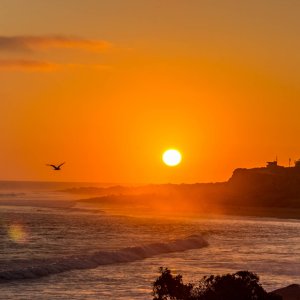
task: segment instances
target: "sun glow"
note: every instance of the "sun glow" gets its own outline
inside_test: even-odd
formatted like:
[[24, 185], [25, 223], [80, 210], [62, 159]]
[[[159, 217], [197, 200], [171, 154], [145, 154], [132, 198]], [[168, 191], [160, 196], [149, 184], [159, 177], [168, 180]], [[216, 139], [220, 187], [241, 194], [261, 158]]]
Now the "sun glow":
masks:
[[174, 166], [178, 165], [181, 161], [182, 157], [181, 158], [181, 153], [177, 150], [174, 149], [170, 149], [166, 151], [163, 154], [162, 158], [164, 163], [169, 166]]

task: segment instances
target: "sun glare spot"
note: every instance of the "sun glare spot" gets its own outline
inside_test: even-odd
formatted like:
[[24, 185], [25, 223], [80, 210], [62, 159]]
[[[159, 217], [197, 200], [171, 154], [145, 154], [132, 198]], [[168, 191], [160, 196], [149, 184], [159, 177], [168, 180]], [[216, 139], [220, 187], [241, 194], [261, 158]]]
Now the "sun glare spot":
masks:
[[181, 158], [181, 154], [178, 150], [172, 149], [166, 150], [163, 154], [162, 158], [164, 163], [168, 166], [174, 166], [178, 165], [181, 161], [182, 157]]

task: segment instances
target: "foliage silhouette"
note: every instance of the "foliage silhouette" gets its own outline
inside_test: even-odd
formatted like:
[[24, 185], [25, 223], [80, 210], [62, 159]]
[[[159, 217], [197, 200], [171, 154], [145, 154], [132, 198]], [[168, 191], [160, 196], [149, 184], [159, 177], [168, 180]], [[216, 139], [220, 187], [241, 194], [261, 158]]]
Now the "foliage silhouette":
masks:
[[189, 299], [193, 289], [193, 284], [183, 284], [182, 277], [181, 275], [173, 276], [168, 268], [159, 267], [161, 268], [159, 270], [161, 274], [156, 280], [153, 284], [153, 290], [154, 300], [180, 299]]
[[281, 296], [266, 292], [260, 284], [259, 282], [259, 278], [256, 274], [246, 271], [242, 271], [232, 274], [228, 274], [220, 276], [216, 276], [212, 275], [208, 277], [203, 277], [197, 286], [190, 283], [184, 284], [181, 275], [173, 276], [168, 268], [161, 267], [159, 270], [161, 274], [153, 284], [153, 300], [282, 300]]

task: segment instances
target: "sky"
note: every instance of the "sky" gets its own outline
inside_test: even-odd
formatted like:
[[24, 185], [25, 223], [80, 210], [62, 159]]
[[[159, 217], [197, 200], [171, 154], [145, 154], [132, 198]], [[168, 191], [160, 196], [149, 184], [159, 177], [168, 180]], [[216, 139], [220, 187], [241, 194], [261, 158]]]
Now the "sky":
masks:
[[[274, 161], [278, 156], [278, 163], [284, 166], [300, 157], [300, 83], [300, 2], [296, 0], [253, 0], [249, 1], [231, 0], [66, 0], [0, 0], [0, 180], [81, 181], [119, 183], [180, 183], [227, 181], [235, 168], [264, 166], [266, 161]], [[176, 147], [182, 153], [182, 163], [176, 167], [167, 167], [161, 160], [163, 150]], [[61, 171], [53, 171], [46, 164], [56, 164], [66, 162]]]

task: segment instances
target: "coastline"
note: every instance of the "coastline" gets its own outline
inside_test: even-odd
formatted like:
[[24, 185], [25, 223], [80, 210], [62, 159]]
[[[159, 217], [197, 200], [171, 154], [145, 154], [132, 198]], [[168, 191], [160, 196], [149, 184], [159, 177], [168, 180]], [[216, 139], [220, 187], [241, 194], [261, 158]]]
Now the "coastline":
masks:
[[162, 198], [155, 199], [156, 195], [152, 195], [153, 199], [151, 202], [149, 199], [149, 195], [140, 195], [136, 196], [128, 195], [113, 195], [111, 196], [104, 196], [81, 199], [76, 201], [76, 207], [82, 209], [87, 208], [90, 210], [99, 210], [99, 209], [110, 212], [116, 211], [120, 213], [124, 212], [126, 214], [135, 215], [181, 217], [209, 216], [213, 217], [218, 216], [234, 216], [247, 217], [270, 218], [292, 220], [300, 221], [300, 208], [278, 207], [241, 206], [235, 205], [216, 205], [205, 207], [199, 207], [192, 201], [186, 200], [182, 206], [180, 202], [185, 200], [178, 201], [168, 198], [160, 199]]

